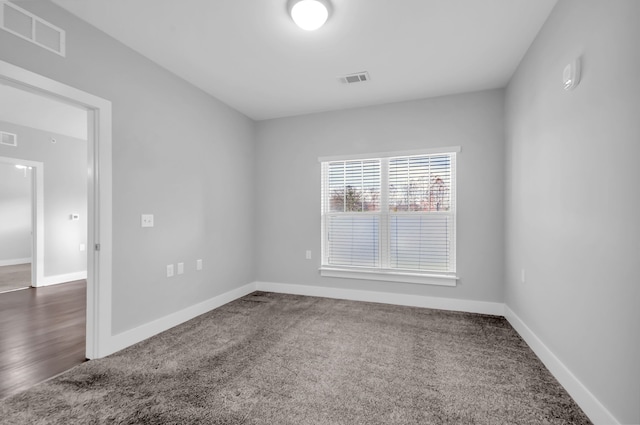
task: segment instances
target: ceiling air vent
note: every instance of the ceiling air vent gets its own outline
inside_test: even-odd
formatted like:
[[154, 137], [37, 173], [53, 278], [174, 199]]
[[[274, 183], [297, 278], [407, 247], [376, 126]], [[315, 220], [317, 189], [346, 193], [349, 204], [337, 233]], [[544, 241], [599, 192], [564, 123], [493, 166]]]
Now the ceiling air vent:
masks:
[[0, 144], [12, 146], [17, 146], [17, 136], [16, 134], [0, 131]]
[[349, 84], [357, 83], [362, 82], [369, 81], [370, 79], [368, 72], [364, 71], [366, 72], [361, 72], [347, 75], [339, 77], [338, 78], [342, 83]]
[[0, 1], [0, 28], [17, 36], [55, 53], [65, 57], [65, 31], [8, 1]]

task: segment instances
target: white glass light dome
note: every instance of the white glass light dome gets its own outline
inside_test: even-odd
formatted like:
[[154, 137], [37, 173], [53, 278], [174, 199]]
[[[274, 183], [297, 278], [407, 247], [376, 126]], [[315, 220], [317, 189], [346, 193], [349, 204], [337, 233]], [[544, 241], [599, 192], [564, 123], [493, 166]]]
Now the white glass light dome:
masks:
[[312, 31], [318, 29], [326, 22], [329, 12], [327, 7], [324, 2], [316, 0], [301, 0], [294, 4], [290, 11], [292, 19], [301, 28], [308, 31]]

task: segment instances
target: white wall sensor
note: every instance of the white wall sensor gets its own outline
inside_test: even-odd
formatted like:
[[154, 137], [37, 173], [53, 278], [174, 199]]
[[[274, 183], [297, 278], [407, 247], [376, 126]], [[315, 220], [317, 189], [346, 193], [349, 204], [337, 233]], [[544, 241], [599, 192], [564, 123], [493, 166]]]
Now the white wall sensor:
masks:
[[565, 90], [573, 90], [578, 84], [580, 80], [580, 59], [578, 58], [570, 63], [564, 68], [563, 75], [563, 82]]

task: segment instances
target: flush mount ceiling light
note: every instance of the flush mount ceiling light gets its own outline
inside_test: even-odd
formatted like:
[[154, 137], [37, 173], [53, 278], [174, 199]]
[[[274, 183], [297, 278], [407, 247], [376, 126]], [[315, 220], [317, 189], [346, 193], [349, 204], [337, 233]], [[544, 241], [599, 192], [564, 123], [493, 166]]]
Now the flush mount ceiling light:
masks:
[[289, 12], [294, 22], [301, 28], [308, 31], [312, 31], [321, 27], [326, 21], [329, 15], [329, 4], [328, 0], [291, 0], [289, 7]]

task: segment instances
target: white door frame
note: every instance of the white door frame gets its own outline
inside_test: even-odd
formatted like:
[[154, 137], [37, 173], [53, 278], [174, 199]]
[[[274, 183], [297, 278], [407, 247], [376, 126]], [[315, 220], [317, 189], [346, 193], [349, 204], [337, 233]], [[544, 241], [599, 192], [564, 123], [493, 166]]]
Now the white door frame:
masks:
[[0, 60], [0, 78], [9, 82], [23, 89], [85, 107], [88, 111], [88, 227], [86, 347], [86, 358], [93, 359], [103, 357], [114, 351], [111, 332], [112, 300], [112, 115], [111, 102], [6, 62]]
[[44, 164], [39, 162], [10, 157], [0, 157], [0, 162], [15, 165], [22, 165], [31, 167], [32, 179], [30, 198], [32, 214], [31, 230], [32, 234], [31, 245], [31, 286], [40, 286], [44, 279], [44, 211], [43, 207], [44, 169]]

